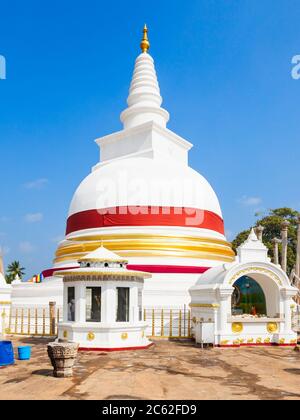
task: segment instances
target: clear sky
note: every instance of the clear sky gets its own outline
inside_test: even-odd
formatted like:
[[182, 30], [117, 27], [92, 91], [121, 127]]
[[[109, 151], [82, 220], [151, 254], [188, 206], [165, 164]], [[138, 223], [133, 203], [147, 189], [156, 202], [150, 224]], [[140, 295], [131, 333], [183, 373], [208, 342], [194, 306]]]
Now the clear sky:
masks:
[[195, 145], [190, 155], [190, 164], [210, 181], [220, 199], [229, 240], [240, 230], [248, 227], [255, 222], [254, 212], [284, 206], [300, 209], [299, 178], [300, 80], [291, 79], [292, 57], [300, 53], [300, 0], [157, 0], [153, 1], [47, 0], [43, 1], [1, 0], [0, 51], [7, 61], [7, 80], [0, 80], [0, 168], [1, 182], [0, 205], [0, 242], [4, 248], [6, 264], [17, 258], [26, 267], [27, 277], [50, 267], [58, 240], [63, 237], [69, 204], [76, 188], [98, 159], [98, 148], [92, 140], [121, 128], [119, 113], [124, 109], [135, 58], [139, 53], [139, 45], [143, 23], [148, 23], [152, 55], [155, 60], [165, 107], [171, 114], [169, 127]]

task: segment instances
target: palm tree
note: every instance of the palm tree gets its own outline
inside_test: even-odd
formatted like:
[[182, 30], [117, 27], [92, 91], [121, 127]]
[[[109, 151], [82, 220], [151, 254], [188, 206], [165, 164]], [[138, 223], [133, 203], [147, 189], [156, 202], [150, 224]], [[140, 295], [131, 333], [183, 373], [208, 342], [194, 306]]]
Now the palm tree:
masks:
[[13, 261], [12, 263], [8, 265], [7, 269], [7, 273], [6, 278], [7, 283], [11, 283], [18, 275], [21, 280], [25, 272], [25, 268], [21, 266], [19, 261]]

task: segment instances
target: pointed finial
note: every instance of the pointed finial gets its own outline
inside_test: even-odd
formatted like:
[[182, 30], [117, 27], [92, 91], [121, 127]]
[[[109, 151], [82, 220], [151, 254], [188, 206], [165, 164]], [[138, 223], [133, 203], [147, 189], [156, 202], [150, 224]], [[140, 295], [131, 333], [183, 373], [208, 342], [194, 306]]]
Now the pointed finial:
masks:
[[252, 228], [248, 238], [248, 240], [257, 241], [258, 239], [256, 234], [254, 228]]
[[148, 39], [148, 29], [146, 23], [143, 30], [143, 38], [140, 45], [141, 49], [143, 53], [147, 53], [150, 48], [150, 43]]

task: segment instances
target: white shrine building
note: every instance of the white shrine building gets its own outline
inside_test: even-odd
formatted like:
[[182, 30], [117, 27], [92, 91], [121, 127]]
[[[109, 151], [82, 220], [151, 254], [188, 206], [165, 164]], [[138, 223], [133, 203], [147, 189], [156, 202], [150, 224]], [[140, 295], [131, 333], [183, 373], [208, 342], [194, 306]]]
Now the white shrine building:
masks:
[[196, 343], [209, 344], [222, 347], [238, 347], [246, 345], [266, 345], [295, 346], [297, 342], [297, 333], [292, 330], [292, 310], [295, 305], [293, 298], [297, 294], [297, 289], [291, 286], [289, 279], [281, 267], [270, 262], [267, 248], [257, 237], [252, 228], [249, 238], [237, 249], [237, 256], [234, 262], [221, 265], [207, 271], [190, 290], [191, 298], [191, 306]]
[[127, 261], [101, 246], [96, 250], [82, 258], [79, 262], [80, 268], [59, 271], [59, 276], [63, 277], [64, 287], [63, 322], [59, 324], [58, 333], [58, 340], [66, 340], [79, 343], [79, 350], [96, 350], [106, 351], [144, 349], [150, 347], [151, 343], [146, 336], [147, 323], [143, 319], [143, 293], [144, 279], [152, 276], [150, 274], [127, 269]]

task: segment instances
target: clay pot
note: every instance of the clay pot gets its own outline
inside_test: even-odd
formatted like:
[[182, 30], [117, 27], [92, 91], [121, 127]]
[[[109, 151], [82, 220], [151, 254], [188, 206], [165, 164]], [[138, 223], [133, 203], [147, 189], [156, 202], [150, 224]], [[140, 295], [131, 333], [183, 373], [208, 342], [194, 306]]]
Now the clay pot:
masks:
[[62, 343], [53, 342], [53, 343], [48, 344], [47, 349], [49, 358], [54, 369], [53, 376], [59, 378], [65, 378], [73, 376], [73, 367], [76, 360], [79, 345], [76, 343], [66, 343], [62, 342]]

